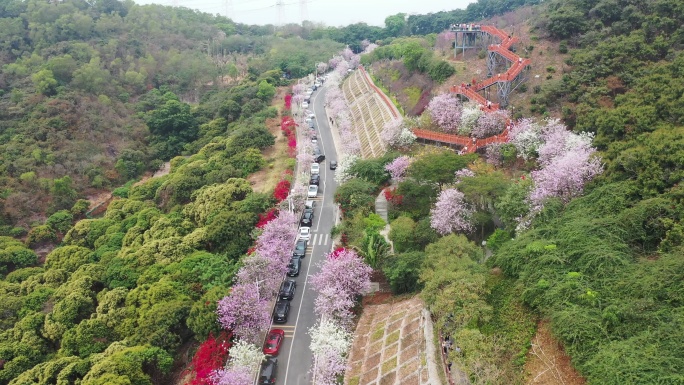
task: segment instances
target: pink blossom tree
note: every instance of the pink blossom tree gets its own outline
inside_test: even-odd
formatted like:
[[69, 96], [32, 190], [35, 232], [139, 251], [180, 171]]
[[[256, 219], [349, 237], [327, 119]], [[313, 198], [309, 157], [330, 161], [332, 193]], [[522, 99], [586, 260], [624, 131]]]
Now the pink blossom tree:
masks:
[[269, 299], [263, 298], [259, 295], [259, 291], [258, 282], [239, 284], [233, 286], [230, 294], [219, 301], [217, 308], [218, 320], [224, 329], [232, 330], [238, 338], [251, 343], [259, 343], [259, 334], [270, 326], [270, 313], [268, 307]]
[[464, 194], [456, 189], [445, 189], [439, 195], [437, 201], [430, 213], [431, 219], [431, 227], [441, 234], [446, 235], [455, 232], [467, 232], [472, 231], [473, 227], [471, 223], [472, 216], [474, 212], [471, 206], [466, 203], [464, 198]]
[[459, 100], [453, 95], [449, 93], [445, 93], [434, 97], [429, 103], [427, 108], [433, 121], [445, 132], [450, 133], [456, 133], [461, 122], [462, 106]]
[[336, 68], [339, 64], [340, 63], [344, 61], [344, 59], [343, 57], [338, 55], [339, 56], [335, 56], [329, 60], [328, 65], [329, 68], [332, 69], [336, 69]]
[[[326, 258], [320, 265], [320, 272], [312, 277], [312, 284], [315, 290], [325, 295], [319, 295], [316, 301], [316, 311], [320, 314], [325, 314], [342, 319], [339, 321], [346, 321], [347, 316], [346, 312], [340, 310], [353, 305], [355, 297], [366, 292], [370, 289], [370, 275], [372, 270], [354, 250], [347, 249], [337, 253], [335, 258]], [[325, 294], [337, 293], [333, 296]]]
[[353, 56], [354, 56], [354, 53], [348, 46], [341, 51], [341, 55], [346, 61], [350, 61]]
[[326, 72], [328, 68], [328, 64], [322, 62], [317, 64], [317, 72], [318, 74], [322, 74]]
[[392, 178], [397, 181], [403, 181], [404, 177], [409, 166], [411, 162], [411, 158], [405, 155], [396, 158], [391, 162], [386, 165], [385, 168], [390, 174]]
[[287, 270], [286, 265], [281, 262], [279, 258], [273, 259], [255, 253], [244, 259], [243, 265], [239, 270], [237, 274], [237, 280], [244, 283], [255, 282], [261, 282], [258, 286], [260, 298], [271, 298], [278, 292], [278, 285]]
[[472, 170], [465, 168], [458, 170], [455, 173], [455, 178], [456, 182], [461, 182], [462, 178], [469, 177], [473, 177], [476, 175], [475, 174]]
[[350, 69], [349, 63], [348, 62], [343, 60], [337, 65], [335, 69], [336, 73], [340, 75], [341, 76], [345, 76], [347, 73], [348, 69]]
[[380, 133], [380, 139], [391, 147], [398, 148], [408, 147], [415, 142], [416, 137], [409, 129], [403, 118], [397, 118], [385, 123], [381, 132]]
[[214, 385], [252, 385], [254, 381], [252, 370], [242, 367], [227, 367], [229, 368], [220, 369], [214, 372], [211, 377], [211, 380]]
[[580, 146], [564, 153], [553, 157], [540, 169], [531, 173], [534, 185], [529, 197], [534, 206], [541, 207], [546, 199], [553, 197], [557, 197], [567, 203], [571, 198], [581, 194], [585, 184], [603, 171], [600, 158], [595, 155], [595, 148]]
[[339, 383], [338, 379], [344, 372], [346, 368], [346, 358], [333, 350], [325, 350], [315, 356], [316, 364], [312, 369], [312, 374], [316, 379], [316, 385], [338, 385]]
[[482, 114], [478, 119], [471, 133], [472, 136], [478, 138], [484, 138], [500, 134], [504, 129], [510, 117], [510, 113], [504, 109]]

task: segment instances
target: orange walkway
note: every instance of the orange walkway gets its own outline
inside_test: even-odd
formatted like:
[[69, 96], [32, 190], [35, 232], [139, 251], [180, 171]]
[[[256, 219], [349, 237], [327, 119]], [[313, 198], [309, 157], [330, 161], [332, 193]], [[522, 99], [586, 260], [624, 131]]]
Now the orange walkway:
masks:
[[[476, 92], [487, 88], [499, 82], [512, 82], [522, 71], [525, 67], [531, 64], [531, 60], [522, 58], [508, 49], [520, 39], [513, 37], [495, 27], [483, 25], [480, 30], [501, 40], [501, 44], [489, 45], [488, 50], [497, 53], [513, 64], [504, 72], [470, 85], [452, 86], [450, 92], [462, 95], [480, 104], [482, 110], [486, 112], [493, 112], [500, 108], [499, 104], [491, 102]], [[413, 129], [413, 132], [418, 138], [463, 146], [463, 152], [470, 153], [477, 151], [477, 149], [493, 143], [504, 143], [508, 141], [508, 133], [511, 122], [507, 122], [505, 130], [501, 134], [482, 139], [476, 139], [466, 136], [442, 133], [427, 130]]]

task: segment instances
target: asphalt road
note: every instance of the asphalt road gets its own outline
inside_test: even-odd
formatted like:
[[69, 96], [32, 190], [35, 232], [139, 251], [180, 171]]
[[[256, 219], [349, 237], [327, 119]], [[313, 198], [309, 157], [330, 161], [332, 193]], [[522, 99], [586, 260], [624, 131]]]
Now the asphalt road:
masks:
[[[309, 347], [311, 339], [308, 333], [310, 328], [315, 324], [317, 317], [314, 311], [314, 303], [317, 293], [313, 290], [309, 278], [320, 270], [318, 264], [332, 248], [331, 229], [335, 223], [336, 209], [333, 199], [337, 185], [334, 179], [334, 171], [329, 169], [329, 160], [337, 160], [337, 155], [324, 106], [324, 98], [327, 87], [323, 87], [315, 91], [311, 98], [312, 106], [308, 107], [315, 113], [315, 123], [318, 139], [318, 145], [327, 159], [321, 163], [320, 172], [321, 178], [314, 216], [311, 238], [299, 277], [296, 278], [297, 286], [295, 296], [292, 302], [287, 324], [272, 324], [272, 328], [282, 328], [285, 332], [285, 339], [281, 347], [278, 359], [277, 385], [310, 385], [312, 381], [310, 370], [313, 364], [313, 356]], [[306, 127], [301, 129], [310, 129]]]

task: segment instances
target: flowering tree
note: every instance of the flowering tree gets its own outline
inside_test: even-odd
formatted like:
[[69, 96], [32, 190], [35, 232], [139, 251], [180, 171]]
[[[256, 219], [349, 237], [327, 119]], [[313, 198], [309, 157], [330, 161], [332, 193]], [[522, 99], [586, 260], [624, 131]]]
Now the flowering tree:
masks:
[[381, 132], [380, 135], [381, 140], [392, 147], [407, 147], [415, 142], [416, 137], [408, 128], [402, 118], [397, 118], [385, 123]]
[[456, 182], [460, 182], [462, 178], [467, 177], [473, 177], [476, 175], [475, 174], [472, 170], [465, 168], [458, 170], [455, 172], [455, 176]]
[[352, 176], [349, 172], [350, 168], [356, 163], [359, 158], [357, 155], [350, 154], [348, 155], [344, 155], [339, 161], [338, 166], [335, 173], [335, 177], [334, 177], [338, 184], [342, 184], [348, 180], [352, 178]]
[[311, 337], [310, 349], [315, 354], [319, 354], [327, 350], [332, 350], [341, 354], [345, 354], [351, 346], [352, 338], [351, 333], [339, 327], [340, 326], [328, 318], [320, 319], [322, 320], [308, 331]]
[[312, 369], [317, 384], [333, 385], [337, 385], [337, 377], [343, 374], [346, 367], [346, 362], [345, 357], [351, 345], [351, 334], [341, 328], [333, 322], [324, 319], [310, 330], [312, 341], [310, 347], [316, 359], [316, 364]]
[[513, 144], [516, 148], [518, 155], [524, 159], [527, 160], [536, 155], [542, 144], [541, 127], [531, 119], [525, 118], [515, 122], [509, 132], [509, 142]]
[[348, 310], [342, 310], [353, 306], [354, 298], [370, 289], [370, 275], [372, 270], [354, 250], [346, 249], [337, 253], [335, 258], [327, 258], [320, 265], [321, 271], [312, 277], [312, 284], [315, 290], [324, 294], [318, 296], [316, 302], [316, 311], [320, 314], [335, 316], [337, 320], [348, 326]]
[[390, 174], [392, 178], [397, 181], [403, 181], [406, 172], [411, 162], [411, 158], [405, 155], [396, 158], [391, 162], [386, 165], [385, 168]]
[[595, 149], [584, 146], [579, 146], [545, 161], [545, 165], [540, 169], [531, 173], [534, 185], [529, 197], [533, 205], [540, 207], [548, 197], [559, 197], [565, 202], [581, 193], [586, 183], [602, 172], [602, 166], [600, 158], [594, 155]]
[[473, 214], [473, 209], [464, 201], [464, 194], [456, 189], [446, 189], [440, 193], [434, 207], [430, 212], [431, 220], [431, 227], [441, 234], [444, 235], [459, 231], [471, 231], [473, 227], [470, 221]]
[[229, 349], [230, 361], [230, 366], [237, 367], [253, 368], [260, 364], [264, 360], [265, 356], [259, 346], [239, 340]]
[[449, 93], [444, 93], [433, 98], [428, 105], [427, 109], [429, 111], [433, 121], [443, 130], [448, 133], [454, 133], [457, 131], [461, 121], [462, 107], [460, 101], [453, 95]]
[[479, 104], [470, 102], [464, 105], [462, 110], [460, 126], [459, 125], [458, 133], [462, 135], [470, 135], [475, 127], [479, 119], [483, 114], [483, 112], [480, 107]]
[[230, 341], [231, 335], [224, 331], [215, 339], [211, 333], [205, 342], [200, 345], [192, 359], [192, 365], [195, 376], [190, 385], [211, 385], [210, 378], [215, 370], [222, 367], [225, 361], [228, 356], [231, 345]]
[[242, 367], [228, 367], [226, 368], [215, 371], [211, 377], [212, 383], [215, 385], [252, 385], [254, 381], [252, 370]]
[[354, 53], [348, 46], [341, 51], [341, 56], [345, 59], [343, 60], [349, 61], [354, 55]]
[[218, 303], [217, 310], [219, 323], [226, 329], [231, 330], [241, 339], [254, 343], [258, 342], [260, 332], [266, 329], [270, 326], [270, 313], [268, 309], [268, 298], [260, 298], [258, 284], [254, 282], [252, 283], [239, 283], [233, 286], [230, 294], [222, 299]]
[[319, 62], [321, 63], [318, 63], [316, 69], [317, 69], [317, 73], [322, 74], [326, 72], [328, 68], [328, 64], [323, 62]]
[[360, 63], [360, 56], [358, 55], [353, 55], [348, 62], [350, 68], [354, 69], [358, 68], [358, 67]]
[[289, 193], [290, 187], [290, 181], [286, 179], [282, 179], [284, 180], [279, 181], [274, 190], [273, 195], [275, 199], [279, 202], [285, 199]]
[[503, 131], [510, 117], [510, 113], [504, 109], [491, 112], [480, 115], [472, 131], [471, 136], [478, 138], [484, 138], [499, 134]]
[[239, 270], [237, 274], [238, 282], [242, 282], [246, 283], [253, 282], [259, 282], [258, 289], [260, 298], [272, 298], [278, 291], [278, 285], [282, 279], [283, 274], [287, 271], [286, 265], [281, 262], [279, 258], [273, 259], [254, 253], [249, 257], [244, 259], [244, 264]]
[[338, 379], [344, 372], [346, 368], [346, 361], [345, 357], [331, 350], [327, 350], [316, 355], [316, 365], [311, 369], [313, 377], [316, 377], [316, 385], [338, 385], [339, 383]]
[[367, 39], [365, 39], [361, 41], [360, 45], [363, 51], [364, 49], [364, 52], [369, 45], [370, 47], [371, 42]]
[[336, 66], [335, 71], [341, 76], [345, 76], [347, 72], [350, 67], [348, 62], [343, 60]]
[[343, 57], [338, 55], [339, 56], [335, 56], [329, 60], [328, 65], [329, 68], [332, 69], [336, 69], [336, 68], [340, 63], [344, 61], [344, 59]]

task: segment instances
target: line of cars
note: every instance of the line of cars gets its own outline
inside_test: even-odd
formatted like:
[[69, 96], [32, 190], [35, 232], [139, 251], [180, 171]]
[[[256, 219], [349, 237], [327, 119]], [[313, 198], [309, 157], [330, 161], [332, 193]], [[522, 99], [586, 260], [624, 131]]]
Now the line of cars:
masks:
[[[273, 313], [273, 323], [286, 323], [288, 319], [290, 308], [290, 301], [294, 299], [297, 283], [294, 277], [298, 277], [300, 273], [302, 265], [302, 260], [306, 255], [310, 233], [311, 224], [313, 220], [315, 201], [310, 200], [305, 203], [304, 212], [300, 221], [301, 226], [300, 229], [307, 229], [307, 236], [302, 237], [300, 232], [300, 237], [294, 246], [292, 256], [288, 265], [287, 278], [282, 283], [278, 294], [278, 298]], [[263, 353], [269, 357], [262, 363], [259, 379], [259, 385], [265, 385], [275, 384], [278, 363], [277, 356], [285, 336], [284, 330], [276, 328], [270, 330], [263, 347]], [[309, 222], [309, 226], [303, 226]]]

